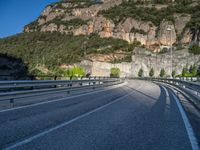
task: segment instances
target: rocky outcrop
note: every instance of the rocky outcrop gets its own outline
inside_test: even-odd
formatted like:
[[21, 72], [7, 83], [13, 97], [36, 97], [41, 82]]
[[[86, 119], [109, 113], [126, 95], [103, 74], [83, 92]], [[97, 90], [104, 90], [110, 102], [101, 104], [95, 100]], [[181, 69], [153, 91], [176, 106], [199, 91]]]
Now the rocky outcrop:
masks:
[[186, 29], [183, 33], [183, 38], [181, 39], [181, 43], [185, 44], [189, 44], [192, 40], [191, 33], [190, 29]]
[[191, 19], [191, 15], [185, 14], [175, 14], [174, 17], [175, 21], [174, 26], [175, 24], [175, 28], [177, 32], [177, 34], [181, 34], [183, 31], [186, 25], [190, 20]]
[[175, 28], [172, 22], [168, 21], [163, 21], [160, 26], [160, 29], [158, 33], [158, 40], [160, 44], [165, 45], [170, 45], [176, 42], [176, 33]]
[[55, 23], [51, 23], [51, 24], [43, 26], [41, 29], [42, 32], [49, 32], [58, 31], [58, 27]]
[[[131, 43], [138, 41], [146, 47], [155, 51], [159, 51], [161, 45], [165, 46], [173, 44], [180, 41], [184, 44], [191, 42], [191, 35], [188, 30], [185, 29], [186, 25], [190, 20], [191, 16], [187, 14], [174, 14], [174, 22], [165, 20], [163, 20], [159, 26], [154, 25], [151, 21], [141, 21], [141, 20], [129, 17], [130, 18], [124, 18], [120, 23], [116, 24], [111, 20], [104, 17], [98, 11], [106, 10], [121, 4], [123, 2], [129, 0], [101, 0], [101, 3], [96, 3], [89, 5], [85, 5], [84, 3], [76, 2], [69, 2], [65, 1], [57, 3], [53, 5], [48, 6], [43, 12], [34, 25], [34, 27], [26, 26], [24, 30], [26, 32], [33, 32], [38, 30], [44, 32], [50, 32], [57, 31], [63, 33], [71, 33], [75, 35], [88, 35], [92, 33], [100, 34], [98, 35], [103, 38], [107, 37], [111, 37], [125, 40]], [[86, 23], [70, 27], [66, 26], [67, 22], [77, 18], [85, 21]], [[166, 7], [166, 5], [157, 5], [160, 7]], [[37, 24], [39, 27], [35, 27], [35, 24]], [[137, 7], [143, 7], [142, 5]], [[182, 37], [180, 39], [176, 37]]]

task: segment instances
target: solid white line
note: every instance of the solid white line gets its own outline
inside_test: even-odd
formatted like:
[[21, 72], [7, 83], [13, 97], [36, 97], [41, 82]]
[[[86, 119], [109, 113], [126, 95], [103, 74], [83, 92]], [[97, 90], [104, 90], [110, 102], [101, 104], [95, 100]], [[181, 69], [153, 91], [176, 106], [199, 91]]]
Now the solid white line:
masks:
[[56, 102], [66, 100], [73, 98], [75, 98], [83, 96], [90, 95], [96, 93], [107, 91], [123, 86], [127, 84], [126, 81], [125, 83], [118, 85], [112, 88], [103, 90], [95, 91], [91, 92], [78, 95], [67, 97], [59, 99], [54, 100], [50, 100], [46, 101], [33, 104], [29, 105], [23, 106], [18, 107], [9, 109], [1, 110], [0, 113], [2, 113], [16, 110], [21, 109], [32, 107], [45, 104]]
[[162, 87], [164, 88], [166, 95], [166, 104], [170, 105], [170, 100], [169, 93], [165, 87], [163, 85]]
[[198, 143], [194, 133], [191, 125], [185, 111], [184, 110], [179, 100], [175, 95], [173, 92], [172, 95], [177, 105], [182, 117], [187, 133], [192, 147], [192, 150], [199, 150]]
[[109, 106], [119, 101], [124, 99], [126, 97], [132, 94], [134, 92], [130, 92], [130, 93], [123, 96], [119, 98], [118, 98], [115, 100], [106, 104], [95, 109], [86, 113], [72, 119], [68, 121], [54, 127], [40, 133], [26, 139], [13, 145], [9, 146], [3, 149], [6, 150], [10, 150], [16, 148], [25, 144], [27, 144], [36, 139], [56, 130], [72, 123], [89, 115], [100, 110]]

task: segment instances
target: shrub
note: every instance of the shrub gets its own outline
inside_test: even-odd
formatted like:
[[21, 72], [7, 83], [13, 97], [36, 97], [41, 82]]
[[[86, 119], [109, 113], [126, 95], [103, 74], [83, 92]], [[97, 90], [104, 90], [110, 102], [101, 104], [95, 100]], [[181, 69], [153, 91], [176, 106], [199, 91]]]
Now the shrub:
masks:
[[86, 74], [84, 69], [80, 67], [74, 66], [73, 68], [69, 69], [69, 76], [75, 77], [74, 76], [76, 77], [85, 76]]
[[192, 45], [189, 49], [189, 52], [195, 54], [195, 55], [200, 54], [200, 46], [196, 44]]
[[149, 76], [152, 77], [154, 76], [154, 69], [152, 67], [149, 72]]
[[120, 69], [118, 68], [111, 68], [110, 78], [111, 77], [116, 77], [116, 78], [120, 77]]
[[162, 68], [160, 72], [160, 77], [164, 77], [166, 74], [165, 70]]
[[182, 70], [182, 76], [185, 77], [189, 74], [187, 67], [184, 67]]
[[174, 69], [172, 72], [172, 77], [175, 77], [176, 75], [176, 71]]
[[198, 72], [197, 67], [195, 64], [193, 64], [191, 70], [191, 72], [189, 73], [191, 73], [193, 77], [197, 76], [197, 70]]
[[138, 73], [138, 77], [143, 77], [143, 69], [141, 68]]

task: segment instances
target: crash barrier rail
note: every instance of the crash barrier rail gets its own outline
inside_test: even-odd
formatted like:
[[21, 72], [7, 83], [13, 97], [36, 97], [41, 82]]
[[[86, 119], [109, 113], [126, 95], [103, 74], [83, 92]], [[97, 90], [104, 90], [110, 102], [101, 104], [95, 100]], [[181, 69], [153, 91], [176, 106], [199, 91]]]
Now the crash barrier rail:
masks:
[[[76, 79], [79, 77], [75, 76], [68, 76], [52, 75], [4, 75], [0, 74], [0, 81], [11, 80], [69, 80]], [[82, 78], [86, 77], [88, 78], [92, 77], [89, 75], [85, 75], [87, 76], [82, 76]]]
[[108, 86], [109, 86], [122, 83], [125, 80], [117, 78], [99, 77], [91, 77], [89, 78], [82, 78], [75, 80], [32, 80], [34, 81], [28, 80], [24, 80], [4, 81], [0, 81], [0, 102], [7, 101], [10, 103], [11, 107], [14, 107], [14, 104], [18, 99], [32, 97], [36, 96], [52, 94], [64, 92], [68, 94], [72, 91], [81, 90], [92, 88], [93, 89], [97, 87]]
[[164, 82], [178, 86], [182, 88], [183, 88], [191, 90], [195, 93], [196, 93], [197, 96], [200, 96], [200, 83], [196, 82], [187, 81], [176, 79], [159, 78], [158, 78], [153, 79], [151, 80], [157, 81]]
[[191, 101], [200, 109], [200, 83], [198, 82], [186, 81], [178, 79], [162, 78], [143, 78], [146, 80], [156, 81], [169, 84], [170, 85], [174, 86], [178, 88], [183, 92], [187, 93], [190, 97], [192, 97]]
[[176, 77], [173, 79], [184, 80], [182, 81], [187, 81], [200, 82], [200, 77]]

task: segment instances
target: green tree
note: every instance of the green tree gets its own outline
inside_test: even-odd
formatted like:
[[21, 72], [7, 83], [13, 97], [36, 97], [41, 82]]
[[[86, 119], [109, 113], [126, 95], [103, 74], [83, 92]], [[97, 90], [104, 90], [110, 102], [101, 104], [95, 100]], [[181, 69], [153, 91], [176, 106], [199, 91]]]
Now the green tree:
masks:
[[76, 77], [85, 76], [85, 74], [86, 74], [84, 69], [80, 67], [74, 66], [73, 68], [69, 69], [69, 75], [73, 77], [76, 76]]
[[160, 77], [164, 77], [166, 74], [165, 70], [164, 69], [163, 67], [160, 71]]
[[191, 72], [192, 76], [196, 76], [197, 74], [197, 66], [194, 64], [193, 64]]
[[118, 77], [116, 78], [120, 77], [120, 69], [118, 68], [111, 68], [110, 78], [111, 77]]
[[176, 71], [174, 69], [172, 72], [172, 77], [175, 77], [176, 75]]
[[152, 77], [154, 76], [154, 69], [152, 67], [149, 72], [149, 76]]
[[183, 77], [187, 76], [188, 72], [187, 66], [186, 68], [185, 66], [182, 70], [182, 75]]
[[196, 55], [200, 54], [200, 46], [197, 44], [192, 45], [189, 49], [189, 52], [195, 54]]
[[141, 67], [138, 73], [138, 77], [143, 77], [143, 69]]
[[197, 70], [197, 75], [200, 76], [200, 64]]

